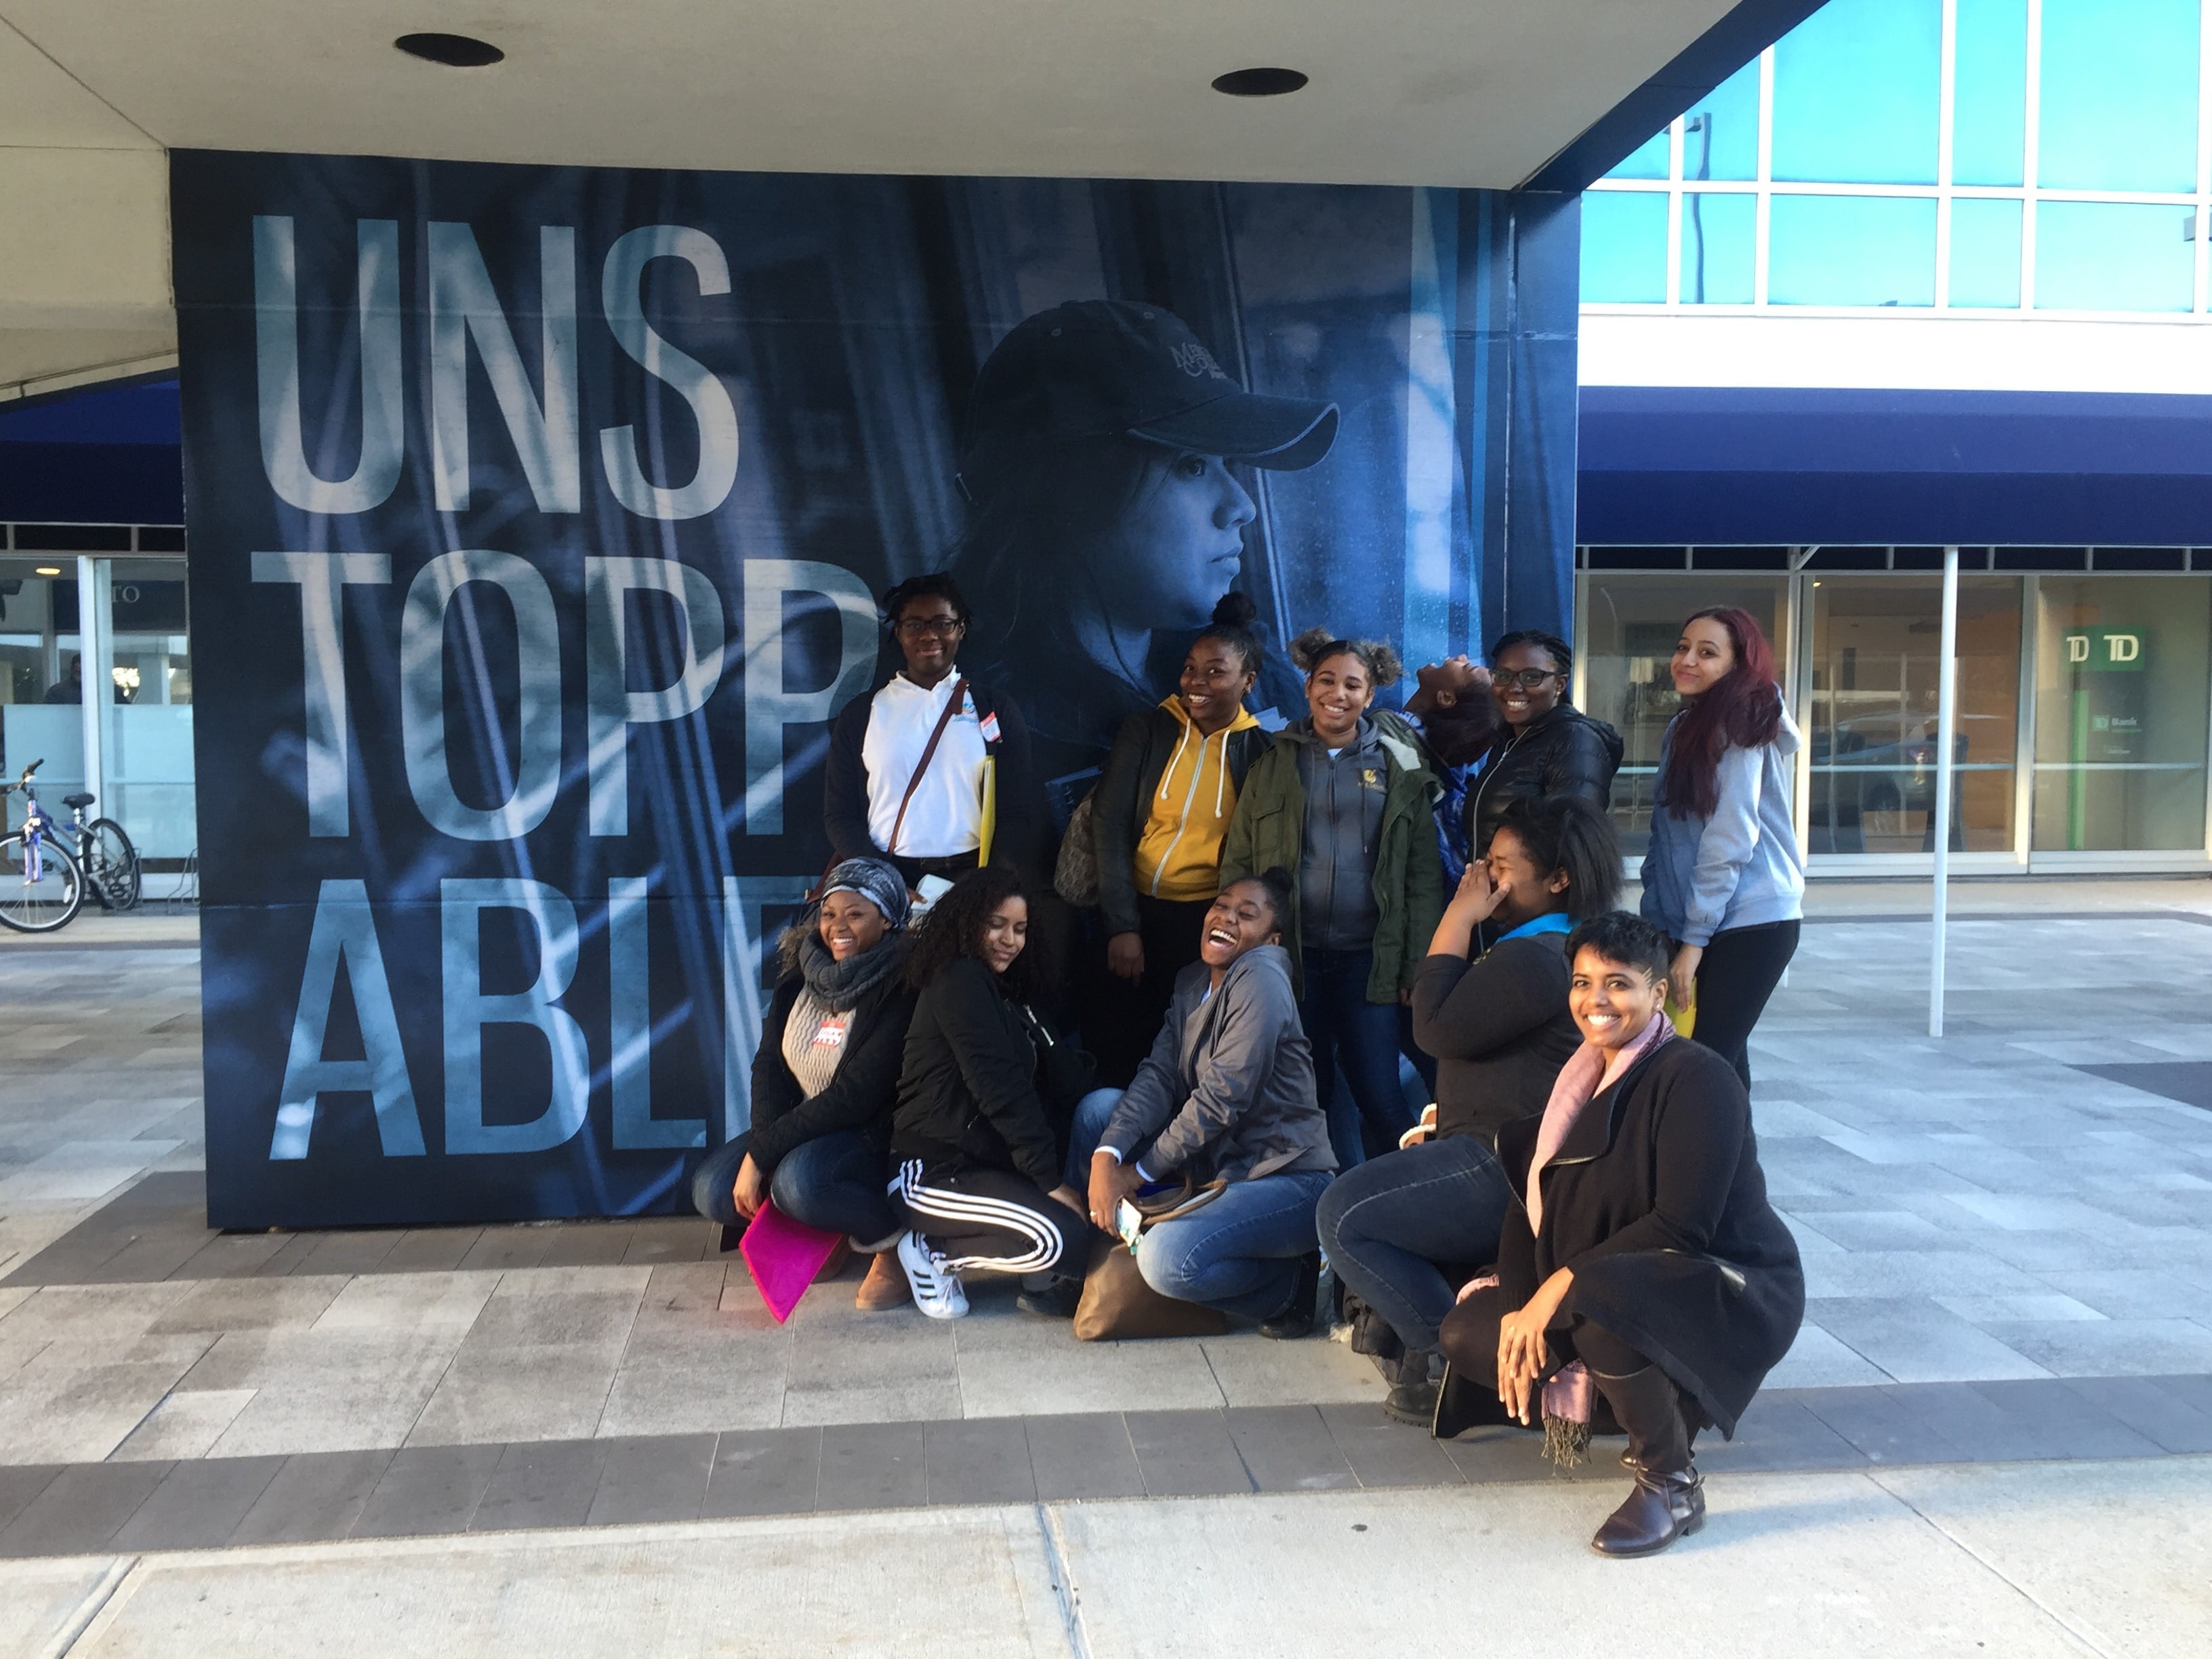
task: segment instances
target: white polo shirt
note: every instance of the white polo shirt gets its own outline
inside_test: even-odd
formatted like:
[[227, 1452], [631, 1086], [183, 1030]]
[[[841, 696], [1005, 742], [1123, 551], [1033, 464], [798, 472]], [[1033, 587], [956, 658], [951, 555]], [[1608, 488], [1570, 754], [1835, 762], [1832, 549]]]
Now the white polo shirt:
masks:
[[870, 836], [877, 846], [898, 855], [924, 858], [947, 857], [975, 851], [981, 842], [981, 773], [988, 751], [971, 694], [963, 696], [962, 708], [950, 723], [907, 810], [896, 847], [890, 841], [909, 780], [960, 677], [956, 667], [933, 688], [925, 689], [899, 672], [874, 695], [862, 747]]

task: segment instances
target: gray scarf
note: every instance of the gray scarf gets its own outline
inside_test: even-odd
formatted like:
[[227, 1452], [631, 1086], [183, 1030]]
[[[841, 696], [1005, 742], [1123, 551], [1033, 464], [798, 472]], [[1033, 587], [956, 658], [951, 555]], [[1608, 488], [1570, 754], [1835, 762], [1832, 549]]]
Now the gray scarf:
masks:
[[854, 1008], [860, 1000], [896, 973], [902, 960], [904, 934], [891, 933], [870, 949], [841, 963], [836, 959], [816, 932], [810, 928], [798, 936], [794, 964], [809, 990], [837, 1013]]

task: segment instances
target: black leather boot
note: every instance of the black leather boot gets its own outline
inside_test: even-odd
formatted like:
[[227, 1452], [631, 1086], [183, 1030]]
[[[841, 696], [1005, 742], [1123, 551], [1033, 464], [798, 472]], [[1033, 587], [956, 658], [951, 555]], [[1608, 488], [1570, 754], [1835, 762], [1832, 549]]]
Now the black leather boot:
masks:
[[1621, 1377], [1592, 1371], [1593, 1380], [1630, 1439], [1624, 1462], [1635, 1475], [1635, 1485], [1628, 1498], [1592, 1536], [1592, 1549], [1607, 1556], [1634, 1557], [1655, 1553], [1702, 1527], [1705, 1511], [1701, 1480], [1692, 1462], [1688, 1430], [1676, 1386], [1655, 1364]]
[[1318, 1250], [1307, 1253], [1300, 1261], [1298, 1273], [1291, 1296], [1284, 1308], [1260, 1323], [1260, 1333], [1266, 1337], [1277, 1340], [1297, 1340], [1310, 1335], [1316, 1323], [1321, 1265]]

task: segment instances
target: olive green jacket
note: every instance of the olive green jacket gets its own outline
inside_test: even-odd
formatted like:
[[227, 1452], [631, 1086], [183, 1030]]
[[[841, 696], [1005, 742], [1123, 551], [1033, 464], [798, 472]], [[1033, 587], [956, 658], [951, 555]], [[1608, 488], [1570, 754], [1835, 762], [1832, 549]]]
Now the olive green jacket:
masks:
[[[1389, 1004], [1411, 989], [1444, 906], [1443, 875], [1432, 807], [1442, 789], [1411, 727], [1389, 711], [1371, 711], [1389, 763], [1385, 803], [1373, 861], [1373, 891], [1379, 915], [1367, 1000]], [[1223, 886], [1278, 866], [1295, 878], [1301, 862], [1306, 803], [1296, 753], [1300, 744], [1315, 741], [1303, 722], [1276, 734], [1274, 744], [1254, 762], [1241, 787], [1224, 847], [1220, 877]], [[1297, 995], [1304, 996], [1297, 897], [1295, 893], [1284, 935]]]

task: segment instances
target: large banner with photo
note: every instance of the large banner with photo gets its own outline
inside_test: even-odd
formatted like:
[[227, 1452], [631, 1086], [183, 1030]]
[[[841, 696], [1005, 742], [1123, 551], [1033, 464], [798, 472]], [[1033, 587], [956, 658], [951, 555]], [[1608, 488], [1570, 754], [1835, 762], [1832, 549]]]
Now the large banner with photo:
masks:
[[[1565, 629], [1571, 577], [1577, 221], [1575, 198], [1433, 190], [1231, 184], [690, 173], [179, 151], [172, 162], [197, 720], [210, 1217], [228, 1228], [492, 1220], [677, 1212], [700, 1152], [744, 1129], [766, 951], [825, 860], [822, 772], [831, 717], [890, 672], [876, 596], [912, 574], [952, 570], [978, 612], [959, 664], [1024, 708], [1055, 813], [1081, 799], [1122, 716], [1158, 701], [1222, 590], [1249, 592], [1277, 658], [1254, 700], [1270, 723], [1304, 711], [1279, 642], [1310, 625], [1395, 641], [1411, 664], [1479, 647], [1507, 626]], [[1131, 409], [1158, 393], [1176, 409], [1150, 440]], [[1255, 465], [1255, 420], [1291, 441]]]

